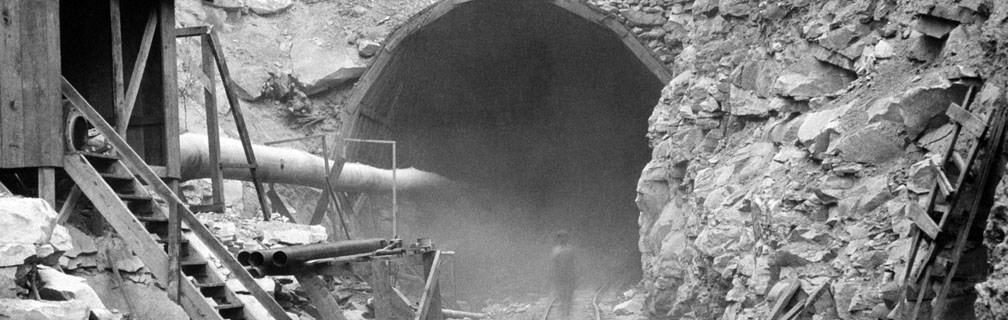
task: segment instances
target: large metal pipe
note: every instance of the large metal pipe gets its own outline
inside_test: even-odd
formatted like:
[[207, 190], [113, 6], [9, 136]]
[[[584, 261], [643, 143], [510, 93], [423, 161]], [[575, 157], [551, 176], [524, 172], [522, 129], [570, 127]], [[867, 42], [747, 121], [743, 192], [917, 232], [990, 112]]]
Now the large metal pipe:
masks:
[[[261, 181], [272, 183], [292, 184], [312, 187], [322, 189], [325, 185], [326, 167], [324, 158], [299, 150], [256, 145], [252, 146], [258, 163], [257, 172]], [[393, 182], [392, 170], [378, 168], [358, 163], [346, 163], [333, 188], [342, 191], [375, 192], [387, 192], [392, 190]], [[186, 180], [210, 178], [210, 168], [215, 165], [210, 162], [208, 136], [186, 132], [180, 136], [181, 178]], [[454, 183], [440, 175], [411, 168], [396, 169], [395, 182], [398, 190], [407, 192], [411, 191], [450, 187]], [[240, 140], [220, 138], [221, 146], [220, 159], [221, 163], [247, 163]], [[225, 179], [251, 181], [250, 170], [241, 168], [224, 168], [222, 174]], [[329, 161], [331, 166], [335, 161]]]
[[273, 252], [270, 259], [273, 265], [279, 268], [284, 268], [290, 265], [297, 264], [316, 259], [330, 258], [372, 252], [383, 248], [389, 243], [384, 239], [366, 239], [362, 240], [350, 240], [328, 243], [321, 243], [280, 248]]

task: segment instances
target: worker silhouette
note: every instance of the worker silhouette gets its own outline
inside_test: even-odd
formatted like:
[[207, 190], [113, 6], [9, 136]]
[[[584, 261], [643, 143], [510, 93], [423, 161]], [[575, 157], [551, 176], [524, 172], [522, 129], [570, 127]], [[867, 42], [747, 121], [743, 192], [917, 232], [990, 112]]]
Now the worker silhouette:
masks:
[[562, 230], [556, 233], [555, 239], [556, 243], [551, 252], [552, 268], [551, 280], [553, 285], [554, 303], [558, 308], [560, 319], [571, 319], [572, 302], [577, 280], [576, 271], [575, 250], [570, 244], [569, 234], [566, 231]]

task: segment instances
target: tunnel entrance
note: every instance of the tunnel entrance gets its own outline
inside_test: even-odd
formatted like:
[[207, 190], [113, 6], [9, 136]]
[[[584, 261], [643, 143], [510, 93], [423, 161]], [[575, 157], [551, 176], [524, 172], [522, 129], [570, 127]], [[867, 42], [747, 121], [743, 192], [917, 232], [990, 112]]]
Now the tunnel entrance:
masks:
[[[446, 0], [427, 9], [397, 31], [351, 98], [346, 136], [393, 139], [399, 142], [398, 164], [435, 172], [470, 186], [456, 199], [414, 197], [400, 212], [400, 220], [412, 220], [402, 237], [425, 236], [458, 253], [456, 275], [462, 296], [475, 299], [548, 289], [547, 268], [553, 233], [565, 229], [580, 249], [579, 259], [584, 286], [617, 274], [628, 284], [640, 279], [637, 214], [634, 202], [636, 182], [651, 154], [645, 137], [648, 117], [670, 75], [625, 28], [593, 10], [573, 2], [480, 0], [456, 4]], [[387, 150], [350, 149], [351, 160], [388, 165]]]

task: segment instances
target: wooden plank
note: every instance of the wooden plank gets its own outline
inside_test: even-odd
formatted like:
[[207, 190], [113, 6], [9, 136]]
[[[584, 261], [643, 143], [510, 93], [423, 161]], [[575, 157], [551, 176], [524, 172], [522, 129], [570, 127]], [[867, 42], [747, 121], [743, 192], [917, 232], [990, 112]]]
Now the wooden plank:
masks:
[[290, 220], [291, 223], [299, 224], [296, 218], [291, 213], [288, 205], [279, 195], [271, 185], [270, 189], [265, 193], [270, 201], [271, 208]]
[[173, 178], [181, 178], [180, 170], [179, 115], [178, 99], [179, 95], [177, 77], [176, 45], [175, 36], [175, 0], [161, 0], [159, 14], [162, 73], [162, 87], [164, 118], [164, 153], [167, 176]]
[[426, 280], [422, 296], [421, 297], [418, 310], [414, 320], [438, 320], [442, 318], [441, 311], [439, 284], [439, 279], [441, 256], [441, 251], [435, 251], [432, 253], [426, 253], [424, 257]]
[[41, 90], [41, 98], [38, 110], [39, 120], [36, 126], [38, 133], [38, 149], [40, 156], [36, 165], [51, 167], [61, 167], [64, 147], [63, 139], [55, 139], [51, 137], [63, 137], [63, 130], [65, 126], [63, 122], [63, 107], [59, 91], [59, 77], [61, 73], [59, 8], [59, 1], [44, 1], [40, 7], [44, 7], [43, 27], [44, 41], [41, 47], [45, 48], [44, 54], [39, 51], [40, 56], [45, 57], [44, 69], [39, 71]]
[[342, 310], [337, 302], [327, 288], [324, 282], [315, 274], [299, 268], [294, 274], [298, 282], [308, 295], [309, 299], [322, 316], [322, 319], [347, 320]]
[[223, 180], [222, 171], [220, 167], [220, 133], [217, 109], [215, 78], [216, 78], [215, 63], [213, 56], [210, 40], [208, 36], [201, 36], [201, 63], [202, 73], [208, 80], [204, 85], [203, 89], [204, 97], [204, 105], [206, 116], [207, 131], [209, 154], [211, 166], [210, 171], [212, 202], [221, 204], [226, 203], [223, 194]]
[[22, 120], [22, 133], [23, 143], [22, 166], [39, 166], [40, 155], [37, 143], [42, 138], [38, 136], [39, 114], [44, 108], [42, 95], [44, 90], [43, 80], [45, 72], [48, 67], [39, 56], [45, 49], [43, 40], [45, 36], [43, 18], [44, 6], [34, 5], [31, 1], [21, 0], [21, 57], [22, 77], [21, 82], [23, 107]]
[[80, 188], [75, 185], [70, 192], [67, 197], [63, 204], [58, 213], [57, 220], [57, 224], [63, 225], [69, 218], [73, 212], [74, 208], [78, 202], [82, 194]]
[[137, 55], [123, 103], [117, 106], [118, 117], [117, 126], [117, 131], [121, 135], [125, 136], [135, 104], [145, 70], [152, 44], [158, 20], [157, 10], [152, 10], [147, 20], [138, 55]]
[[0, 84], [3, 88], [0, 92], [0, 112], [2, 116], [0, 124], [0, 134], [3, 138], [3, 145], [0, 145], [0, 150], [4, 154], [0, 159], [0, 167], [10, 168], [23, 166], [24, 153], [23, 120], [22, 76], [21, 37], [21, 1], [2, 1], [2, 11], [7, 13], [6, 18], [0, 23], [4, 24], [0, 31], [4, 45], [0, 58]]
[[[231, 107], [232, 114], [242, 143], [246, 158], [249, 164], [255, 166], [257, 163], [242, 112], [240, 101], [233, 90], [234, 84], [229, 72], [226, 60], [216, 32], [212, 30], [209, 33], [209, 37], [213, 55], [216, 60], [219, 74], [222, 80], [227, 98]], [[269, 206], [266, 199], [262, 184], [255, 168], [249, 168], [252, 182], [256, 190], [265, 221], [268, 221], [270, 217]]]
[[11, 195], [13, 194], [1, 181], [0, 184], [0, 196]]
[[[168, 228], [167, 251], [169, 260], [168, 262], [167, 295], [172, 301], [179, 302], [181, 298], [180, 288], [179, 283], [182, 278], [180, 266], [181, 248], [180, 244], [181, 238], [181, 225], [179, 213], [179, 208], [183, 204], [168, 204]], [[177, 179], [170, 179], [167, 183], [169, 188], [178, 194], [179, 190], [179, 183]]]
[[371, 262], [371, 277], [369, 283], [373, 291], [375, 310], [375, 319], [412, 319], [415, 315], [412, 309], [404, 309], [397, 306], [402, 306], [394, 301], [397, 298], [392, 290], [392, 285], [390, 279], [392, 275], [390, 267], [391, 261], [383, 259], [376, 259]]
[[931, 239], [935, 239], [941, 230], [937, 224], [927, 213], [922, 207], [912, 200], [905, 207], [907, 217], [914, 222], [915, 226]]
[[[123, 54], [122, 44], [121, 9], [120, 0], [110, 0], [111, 37], [113, 84], [113, 102], [115, 106], [123, 106], [125, 98], [125, 92]], [[117, 119], [116, 127], [125, 127], [126, 125], [122, 123], [125, 119]]]
[[83, 156], [78, 154], [64, 156], [64, 167], [67, 172], [110, 225], [115, 229], [126, 244], [138, 256], [157, 279], [166, 279], [168, 257], [132, 213], [99, 174]]
[[[121, 157], [123, 164], [134, 174], [139, 177], [160, 196], [171, 205], [181, 205], [185, 204], [174, 191], [169, 188], [153, 170], [144, 163], [142, 159], [129, 145], [81, 95], [66, 79], [62, 78], [63, 94], [98, 131], [105, 136], [108, 141], [117, 151]], [[183, 206], [179, 213], [181, 217], [195, 235], [204, 241], [207, 246], [220, 263], [231, 271], [231, 275], [240, 282], [273, 317], [279, 320], [290, 320], [286, 313], [269, 294], [264, 291], [221, 243], [215, 239], [213, 234], [199, 221], [191, 211]], [[162, 269], [168, 263], [166, 259], [160, 265]], [[183, 296], [186, 296], [186, 289], [183, 281]], [[158, 252], [163, 252], [159, 247]]]
[[197, 36], [201, 36], [205, 35], [209, 32], [209, 28], [206, 26], [194, 26], [196, 27], [191, 27], [175, 28], [175, 37], [178, 38], [192, 37]]
[[963, 126], [963, 129], [977, 137], [982, 136], [987, 125], [983, 119], [955, 103], [951, 103], [946, 112], [946, 115], [953, 121]]
[[40, 167], [37, 171], [37, 183], [38, 197], [49, 203], [51, 207], [56, 208], [55, 199], [55, 169], [50, 167]]
[[786, 308], [800, 288], [800, 282], [796, 280], [792, 280], [790, 285], [788, 285], [777, 299], [774, 305], [768, 318], [772, 320], [777, 318], [782, 315], [786, 312]]

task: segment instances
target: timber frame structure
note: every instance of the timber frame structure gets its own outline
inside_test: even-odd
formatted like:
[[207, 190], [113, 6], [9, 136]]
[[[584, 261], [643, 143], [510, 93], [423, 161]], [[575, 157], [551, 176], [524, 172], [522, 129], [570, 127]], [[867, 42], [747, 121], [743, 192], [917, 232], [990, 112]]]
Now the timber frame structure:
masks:
[[[83, 197], [102, 215], [100, 221], [112, 227], [180, 306], [194, 319], [290, 319], [285, 312], [253, 279], [216, 238], [198, 220], [177, 194], [180, 176], [178, 95], [177, 90], [176, 37], [202, 36], [204, 45], [204, 72], [212, 76], [214, 63], [220, 72], [246, 150], [247, 164], [220, 164], [247, 167], [255, 177], [256, 165], [238, 105], [230, 89], [231, 83], [216, 34], [206, 27], [175, 29], [175, 0], [4, 0], [0, 5], [0, 187], [0, 193], [42, 198], [59, 211], [58, 223], [65, 223]], [[225, 265], [238, 284], [228, 283], [211, 261]], [[208, 114], [216, 115], [216, 105], [207, 99]], [[212, 98], [214, 82], [206, 81], [208, 97]], [[252, 297], [239, 300], [238, 291], [248, 292]], [[268, 211], [262, 191], [259, 195], [268, 220]]]

